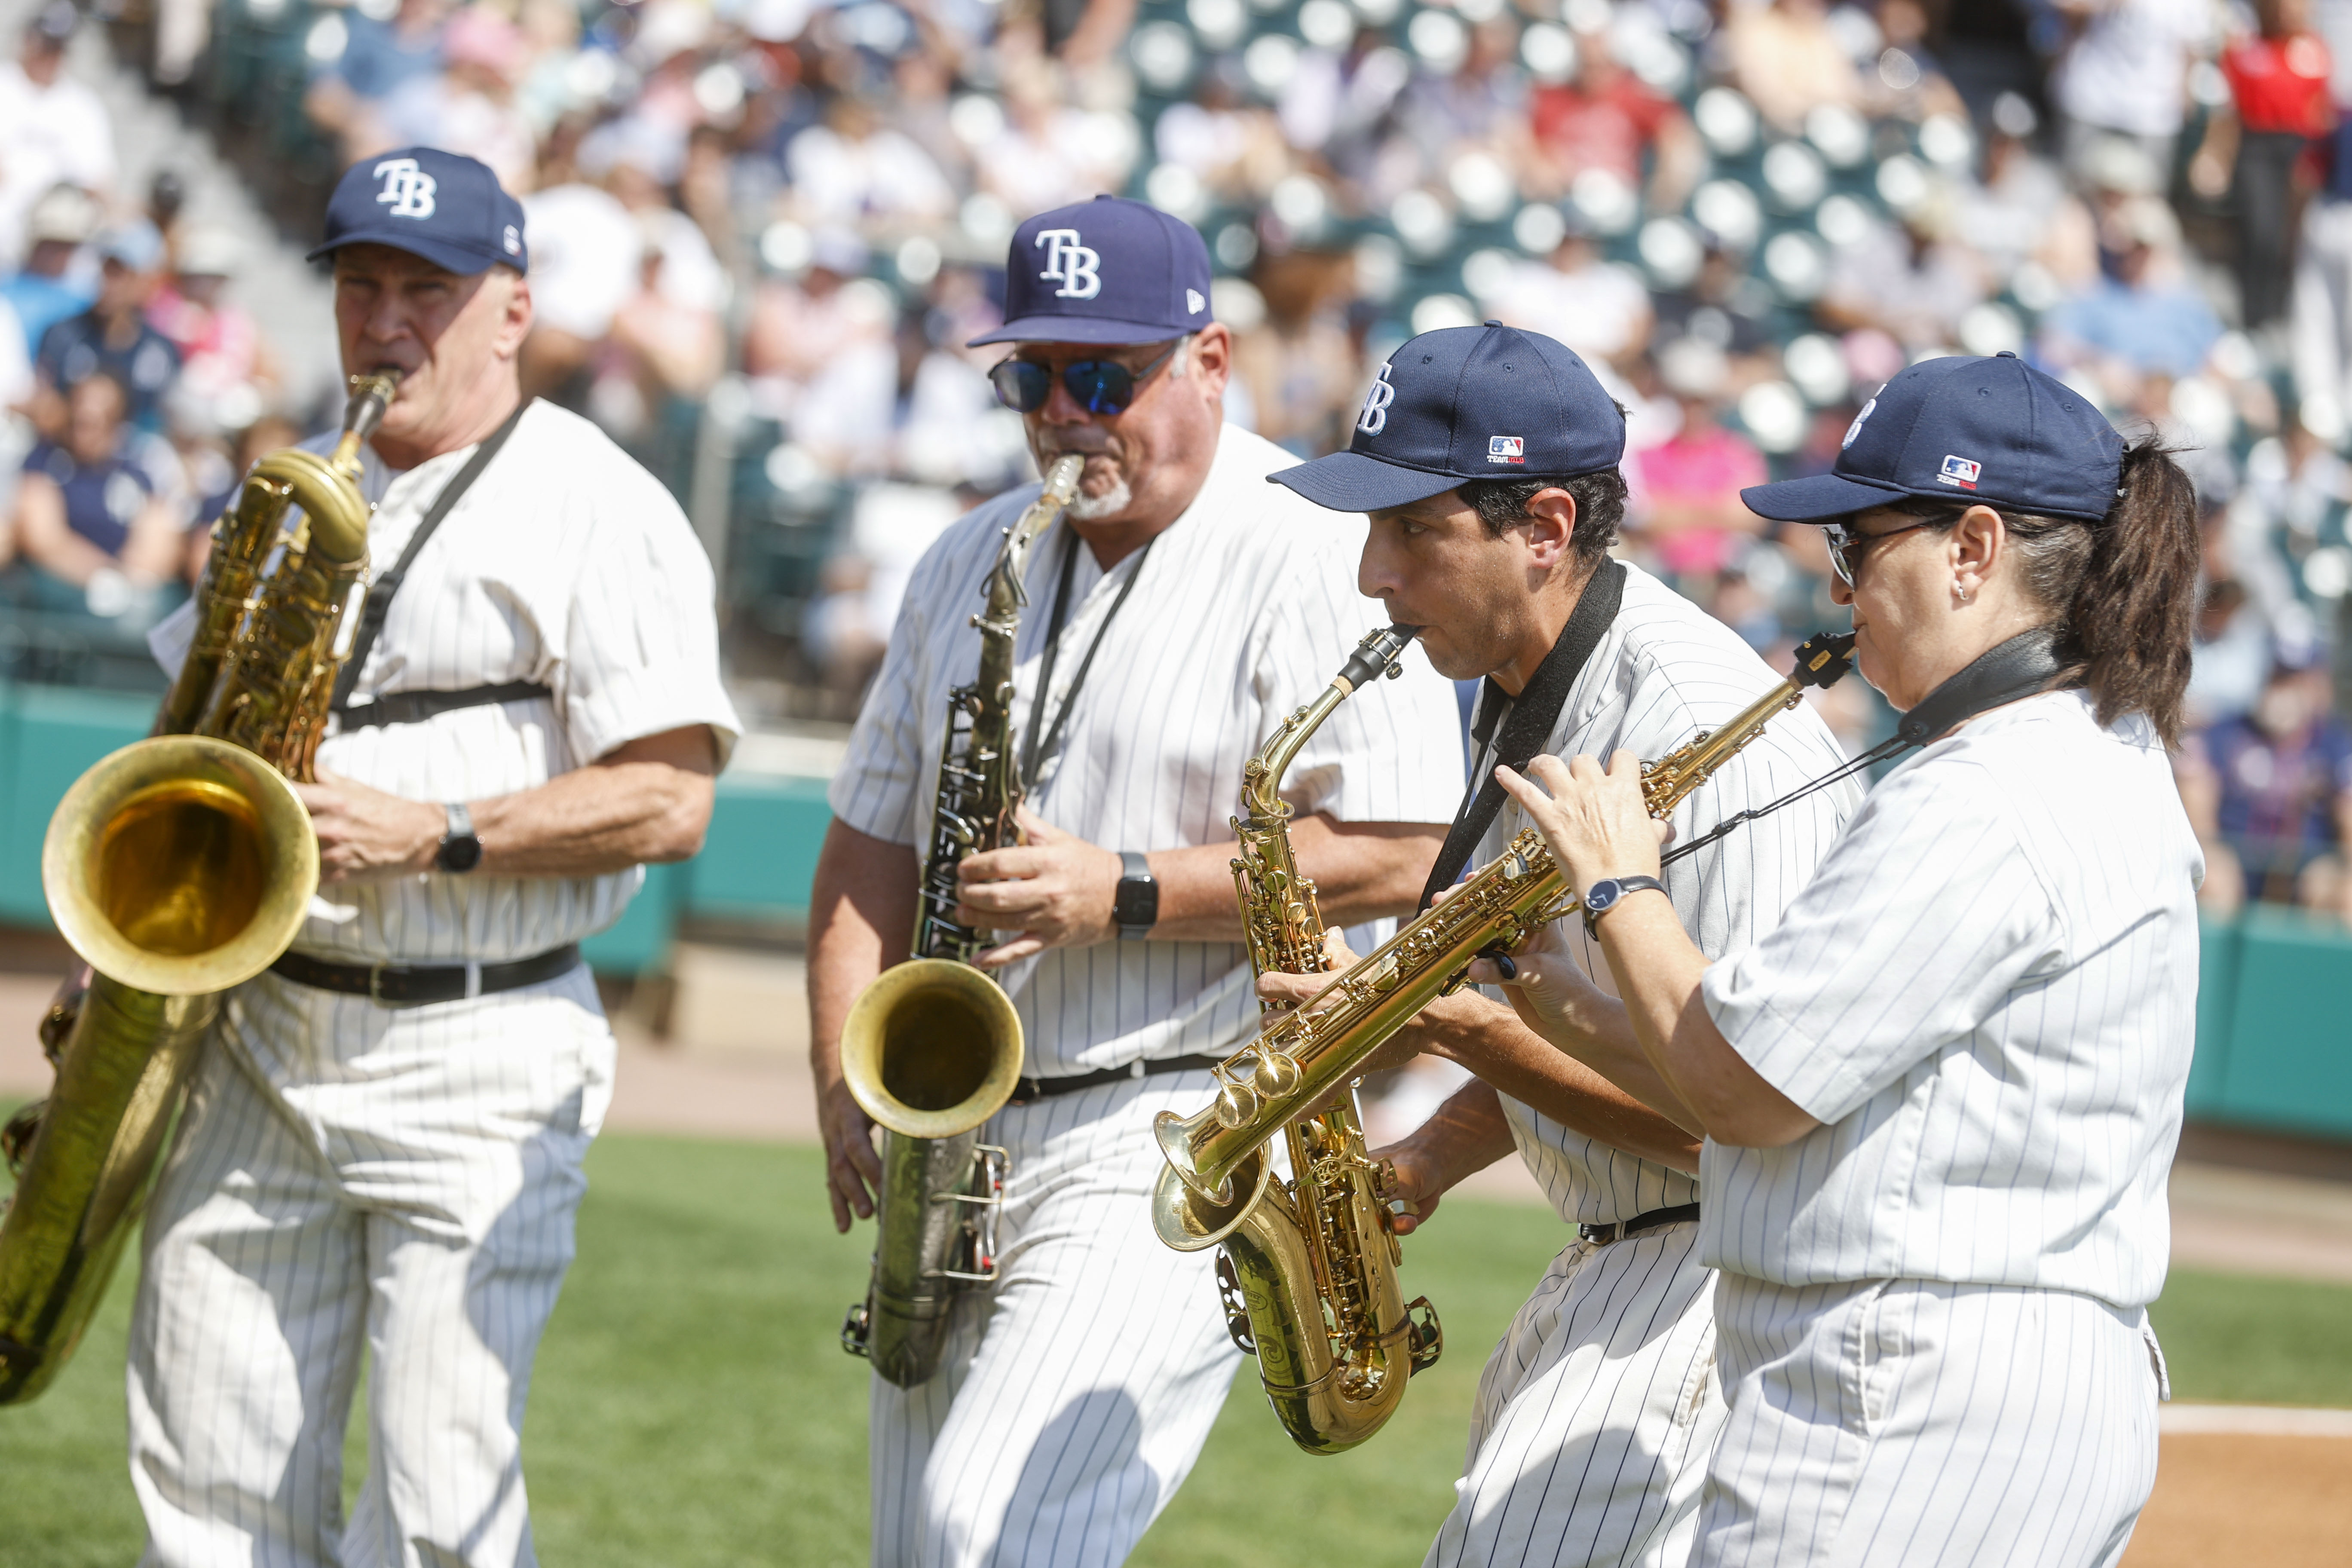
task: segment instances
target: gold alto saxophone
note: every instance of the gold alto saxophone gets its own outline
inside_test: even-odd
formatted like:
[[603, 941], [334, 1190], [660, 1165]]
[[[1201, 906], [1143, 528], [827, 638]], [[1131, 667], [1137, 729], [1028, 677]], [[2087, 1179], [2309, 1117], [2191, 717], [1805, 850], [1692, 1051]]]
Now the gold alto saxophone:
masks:
[[[1426, 1298], [1403, 1302], [1396, 1276], [1402, 1251], [1381, 1214], [1393, 1180], [1393, 1168], [1369, 1160], [1352, 1088], [1347, 1088], [1325, 1110], [1285, 1126], [1294, 1180], [1283, 1183], [1262, 1151], [1252, 1157], [1238, 1204], [1211, 1203], [1165, 1170], [1155, 1186], [1152, 1218], [1160, 1240], [1181, 1252], [1221, 1246], [1217, 1272], [1231, 1330], [1240, 1347], [1256, 1355], [1264, 1389], [1278, 1421], [1298, 1447], [1313, 1454], [1337, 1454], [1370, 1439], [1399, 1407], [1410, 1374], [1435, 1363], [1443, 1347], [1442, 1329]], [[1241, 816], [1232, 819], [1241, 847], [1233, 866], [1254, 973], [1319, 973], [1328, 968], [1315, 884], [1298, 871], [1287, 829], [1292, 808], [1277, 795], [1284, 772], [1307, 740], [1344, 699], [1381, 674], [1394, 677], [1414, 630], [1396, 626], [1370, 634], [1318, 698], [1290, 715], [1245, 767]]]
[[265, 970], [295, 938], [318, 882], [318, 855], [307, 812], [288, 780], [308, 781], [365, 577], [370, 508], [361, 493], [359, 451], [395, 393], [397, 374], [352, 377], [343, 434], [331, 458], [288, 448], [263, 458], [213, 531], [213, 546], [197, 594], [195, 637], [147, 738], [100, 760], [71, 786], [55, 811], [42, 851], [43, 888], [60, 933], [94, 972], [86, 991], [54, 1005], [40, 1034], [58, 1077], [49, 1099], [13, 1117], [0, 1139], [17, 1186], [0, 1227], [0, 1405], [37, 1397], [71, 1355], [141, 1215], [220, 994]]
[[869, 1359], [876, 1373], [899, 1387], [918, 1387], [937, 1370], [955, 1293], [994, 1281], [996, 1222], [1009, 1162], [1004, 1149], [979, 1143], [979, 1128], [1006, 1102], [1017, 1084], [1025, 1045], [1017, 1013], [996, 982], [970, 961], [988, 942], [982, 931], [956, 921], [958, 865], [964, 858], [1019, 842], [1015, 816], [1024, 790], [1013, 753], [1013, 651], [1030, 547], [1074, 498], [1085, 459], [1072, 453], [1054, 461], [1038, 498], [1009, 530], [984, 585], [984, 610], [971, 620], [982, 636], [977, 677], [951, 695], [910, 959], [884, 972], [860, 992], [844, 1021], [840, 1048], [843, 1080], [858, 1105], [884, 1131], [877, 1239], [867, 1297], [850, 1308], [840, 1336], [845, 1351]]
[[[1538, 831], [1518, 833], [1504, 854], [1472, 875], [1451, 897], [1431, 909], [1214, 1069], [1220, 1087], [1213, 1102], [1188, 1118], [1164, 1111], [1155, 1121], [1155, 1133], [1174, 1173], [1192, 1191], [1218, 1205], [1233, 1201], [1237, 1174], [1244, 1185], [1258, 1183], [1263, 1147], [1272, 1136], [1352, 1074], [1360, 1064], [1432, 1000], [1459, 987], [1468, 963], [1483, 953], [1507, 951], [1572, 906], [1572, 892]], [[1799, 647], [1792, 674], [1716, 731], [1701, 732], [1668, 756], [1643, 766], [1643, 787], [1650, 815], [1663, 818], [1781, 712], [1800, 703], [1804, 689], [1830, 686], [1850, 668], [1851, 634], [1820, 634]]]

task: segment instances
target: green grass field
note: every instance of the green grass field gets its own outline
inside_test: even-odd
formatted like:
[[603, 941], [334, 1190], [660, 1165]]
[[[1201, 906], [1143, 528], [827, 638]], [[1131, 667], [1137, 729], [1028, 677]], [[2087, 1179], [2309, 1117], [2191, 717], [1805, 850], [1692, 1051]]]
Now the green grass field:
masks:
[[[550, 1568], [814, 1568], [865, 1562], [864, 1368], [835, 1348], [841, 1310], [863, 1287], [868, 1231], [835, 1237], [818, 1194], [819, 1157], [808, 1150], [614, 1135], [594, 1148], [579, 1257], [539, 1361], [526, 1447], [540, 1554]], [[1417, 1379], [1399, 1417], [1364, 1449], [1328, 1460], [1300, 1456], [1277, 1432], [1246, 1367], [1197, 1470], [1134, 1560], [1148, 1568], [1216, 1568], [1280, 1560], [1413, 1565], [1449, 1504], [1471, 1394], [1485, 1354], [1561, 1236], [1545, 1213], [1460, 1198], [1408, 1250], [1407, 1288], [1436, 1300], [1449, 1331], [1446, 1361]], [[14, 1568], [117, 1568], [136, 1558], [142, 1531], [122, 1461], [121, 1361], [131, 1282], [124, 1277], [79, 1357], [41, 1402], [0, 1415], [0, 1560]], [[2181, 1398], [2352, 1406], [2352, 1289], [2179, 1273], [2156, 1313]]]

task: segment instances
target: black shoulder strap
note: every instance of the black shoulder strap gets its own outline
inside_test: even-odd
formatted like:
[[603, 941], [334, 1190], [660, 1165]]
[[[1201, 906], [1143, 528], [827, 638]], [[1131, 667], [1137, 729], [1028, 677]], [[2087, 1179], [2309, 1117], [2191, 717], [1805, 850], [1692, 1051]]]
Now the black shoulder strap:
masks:
[[[1592, 574], [1554, 647], [1539, 665], [1502, 725], [1494, 753], [1496, 763], [1521, 770], [1543, 750], [1572, 687], [1619, 611], [1627, 571], [1623, 563], [1612, 560]], [[1476, 783], [1450, 829], [1420, 900], [1424, 909], [1459, 876], [1502, 805], [1506, 795], [1490, 770], [1484, 781]]]
[[369, 588], [348, 659], [338, 675], [331, 709], [341, 715], [350, 708], [352, 690], [381, 633], [391, 604], [415, 559], [455, 505], [487, 469], [534, 400], [525, 398], [495, 431], [482, 441], [466, 463], [436, 496], [394, 566], [375, 578]]
[[1958, 723], [1994, 708], [2042, 691], [2063, 667], [2057, 654], [2058, 628], [2047, 626], [2024, 632], [1990, 648], [1945, 681], [1899, 721], [1895, 735], [1907, 746], [1922, 746]]

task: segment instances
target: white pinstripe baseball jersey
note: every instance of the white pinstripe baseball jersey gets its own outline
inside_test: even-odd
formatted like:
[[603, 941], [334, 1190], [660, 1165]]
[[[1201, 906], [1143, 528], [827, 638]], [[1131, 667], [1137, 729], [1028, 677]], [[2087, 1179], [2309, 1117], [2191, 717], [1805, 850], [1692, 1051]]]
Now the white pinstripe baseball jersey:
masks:
[[[455, 690], [525, 679], [550, 685], [554, 697], [446, 712], [420, 724], [380, 726], [330, 735], [319, 750], [320, 767], [405, 799], [452, 801], [494, 797], [538, 786], [632, 740], [691, 724], [711, 725], [724, 754], [741, 727], [719, 679], [710, 564], [673, 497], [589, 421], [541, 401], [525, 412], [506, 446], [453, 509], [412, 565], [353, 694], [360, 700], [411, 690]], [[345, 962], [502, 962], [544, 952], [612, 924], [643, 879], [637, 868], [580, 879], [428, 876], [321, 890], [296, 947]], [[427, 508], [476, 449], [469, 445], [395, 474], [365, 447], [362, 491], [375, 506], [369, 539], [372, 569], [380, 574], [398, 559]], [[323, 454], [335, 444], [327, 435], [304, 444]]]
[[[1048, 714], [1056, 714], [1085, 651], [1131, 574], [1142, 574], [1106, 633], [1056, 752], [1045, 759], [1028, 803], [1045, 821], [1111, 850], [1148, 850], [1227, 841], [1245, 760], [1291, 710], [1312, 696], [1381, 616], [1354, 586], [1362, 521], [1320, 510], [1263, 477], [1296, 458], [1258, 437], [1227, 426], [1202, 491], [1173, 525], [1106, 574], [1081, 543]], [[917, 565], [886, 658], [829, 794], [833, 813], [857, 831], [899, 844], [925, 843], [951, 686], [971, 679], [980, 645], [971, 621], [1005, 527], [1038, 493], [1029, 485], [983, 505], [951, 527]], [[1146, 1058], [1226, 1050], [1255, 1028], [1258, 1013], [1242, 946], [1155, 941], [1052, 950], [1003, 972], [1027, 1033], [1027, 1073], [1067, 1076]], [[1414, 651], [1402, 678], [1360, 691], [1326, 721], [1286, 773], [1285, 795], [1297, 808], [1353, 821], [1444, 822], [1460, 793], [1459, 752], [1422, 740], [1457, 732], [1454, 692]], [[1067, 525], [1057, 521], [1033, 548], [1016, 654], [1016, 734], [1029, 726]]]
[[1824, 1127], [1779, 1150], [1706, 1147], [1703, 1248], [1718, 1268], [1787, 1285], [1897, 1278], [2069, 1289], [2132, 1308], [2158, 1296], [2168, 1260], [2167, 1185], [2194, 1037], [2199, 937], [2194, 895], [2203, 864], [2154, 730], [2139, 718], [2099, 727], [2084, 693], [2041, 696], [1980, 717], [1883, 780], [1771, 934], [1706, 973], [1701, 994], [1724, 1036], [1747, 1061]]
[[[1605, 760], [1621, 748], [1652, 761], [1736, 714], [1780, 679], [1729, 629], [1630, 563], [1620, 611], [1570, 692], [1545, 750], [1562, 758], [1586, 753]], [[1682, 923], [1703, 952], [1715, 958], [1756, 939], [1805, 884], [1860, 795], [1850, 782], [1823, 790], [1730, 834], [1725, 839], [1666, 868], [1663, 878]], [[1521, 1154], [1563, 1218], [1574, 1223], [1605, 1223], [1698, 1200], [1701, 1184], [1687, 1174], [1600, 1144], [1505, 1095], [1501, 1100]], [[1686, 840], [1739, 810], [1764, 804], [1833, 770], [1845, 757], [1826, 726], [1809, 706], [1776, 716], [1760, 734], [1680, 805], [1671, 816], [1678, 840]], [[1507, 800], [1481, 846], [1477, 862], [1492, 859], [1530, 822], [1516, 803]], [[1589, 974], [1613, 994], [1609, 967], [1573, 914], [1561, 922]], [[1492, 758], [1480, 758], [1473, 775], [1482, 780], [1491, 772]]]

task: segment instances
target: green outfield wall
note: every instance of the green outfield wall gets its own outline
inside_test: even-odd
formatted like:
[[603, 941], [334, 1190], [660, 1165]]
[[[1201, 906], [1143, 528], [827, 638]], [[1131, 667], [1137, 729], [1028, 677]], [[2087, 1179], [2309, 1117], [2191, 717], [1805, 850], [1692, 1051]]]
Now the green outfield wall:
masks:
[[[2188, 1114], [2201, 1120], [2352, 1140], [2352, 932], [2267, 907], [2204, 928], [2196, 1057], [2188, 1092]], [[721, 778], [706, 848], [690, 862], [648, 868], [646, 886], [616, 925], [583, 944], [600, 971], [625, 975], [659, 970], [675, 932], [688, 921], [787, 930], [804, 918], [816, 856], [828, 818], [823, 778], [735, 771]], [[71, 780], [105, 753], [145, 734], [153, 700], [86, 689], [0, 683], [0, 922], [37, 928], [48, 924], [39, 886], [39, 850], [50, 811]]]

